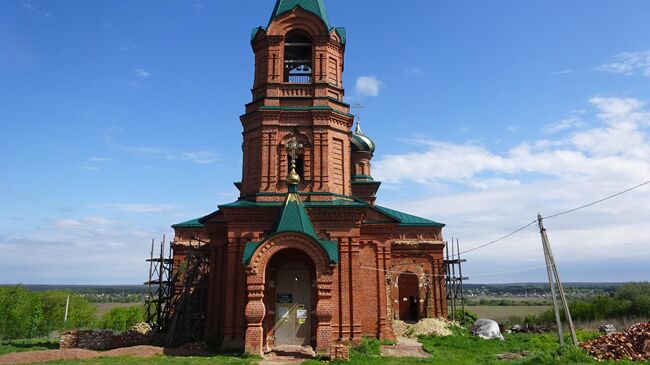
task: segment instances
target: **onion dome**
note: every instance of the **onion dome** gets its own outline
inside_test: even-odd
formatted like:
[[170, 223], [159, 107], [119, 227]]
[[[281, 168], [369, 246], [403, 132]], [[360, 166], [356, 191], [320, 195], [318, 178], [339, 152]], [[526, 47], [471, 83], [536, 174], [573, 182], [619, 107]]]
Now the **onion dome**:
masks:
[[355, 152], [363, 152], [374, 153], [375, 149], [375, 143], [368, 137], [362, 132], [359, 122], [357, 121], [356, 128], [352, 135], [351, 141], [352, 151]]

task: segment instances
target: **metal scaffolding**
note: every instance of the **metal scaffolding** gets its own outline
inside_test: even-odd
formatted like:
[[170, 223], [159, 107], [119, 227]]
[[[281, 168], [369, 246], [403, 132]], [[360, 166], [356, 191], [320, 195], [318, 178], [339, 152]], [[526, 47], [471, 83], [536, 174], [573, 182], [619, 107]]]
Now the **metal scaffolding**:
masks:
[[[209, 253], [206, 242], [194, 238], [188, 243], [171, 242], [169, 248], [169, 256], [164, 258], [164, 238], [161, 244], [160, 257], [153, 258], [153, 240], [151, 258], [146, 261], [150, 263], [149, 281], [144, 284], [148, 286], [148, 294], [146, 302], [146, 320], [155, 330], [158, 339], [168, 345], [181, 344], [202, 339], [205, 323], [207, 316], [207, 290], [210, 265]], [[173, 257], [180, 257], [175, 268]]]
[[[445, 242], [445, 258], [444, 262], [445, 272], [445, 282], [448, 313], [449, 318], [454, 321], [458, 320], [463, 323], [467, 320], [466, 315], [463, 282], [469, 280], [469, 277], [464, 277], [462, 273], [462, 264], [468, 261], [465, 259], [461, 259], [459, 247], [459, 240], [452, 238], [451, 245], [451, 254], [450, 256], [449, 242]], [[462, 309], [460, 313], [457, 313], [458, 309]]]

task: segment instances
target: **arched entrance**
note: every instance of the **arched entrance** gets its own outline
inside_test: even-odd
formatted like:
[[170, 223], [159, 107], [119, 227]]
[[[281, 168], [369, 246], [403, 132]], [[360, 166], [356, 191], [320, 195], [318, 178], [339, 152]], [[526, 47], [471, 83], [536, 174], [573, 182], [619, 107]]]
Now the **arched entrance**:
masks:
[[269, 313], [265, 325], [269, 330], [272, 346], [294, 345], [303, 346], [312, 344], [311, 340], [313, 335], [312, 326], [313, 320], [312, 315], [315, 298], [315, 272], [312, 260], [301, 251], [292, 249], [279, 252], [273, 257], [267, 266], [267, 287], [265, 291], [265, 301], [269, 309]]
[[[247, 268], [248, 301], [245, 311], [246, 322], [245, 349], [248, 353], [261, 355], [275, 343], [276, 316], [288, 313], [283, 309], [278, 309], [285, 304], [298, 304], [294, 311], [296, 326], [287, 326], [287, 334], [280, 333], [280, 342], [302, 341], [315, 347], [317, 353], [327, 354], [333, 342], [331, 324], [333, 306], [331, 302], [332, 293], [333, 267], [326, 251], [314, 240], [302, 234], [286, 233], [265, 241], [255, 249]], [[304, 272], [306, 266], [310, 276], [304, 279], [298, 275], [298, 284], [289, 284], [292, 279], [295, 283], [296, 274]], [[304, 305], [307, 312], [304, 323], [299, 323], [305, 312], [298, 313], [299, 305]], [[303, 303], [295, 300], [303, 301], [306, 296], [303, 284], [308, 287], [311, 297]], [[292, 294], [291, 299], [292, 303], [282, 303], [290, 300], [287, 295], [279, 298], [276, 294]], [[276, 290], [286, 290], [292, 292], [276, 293]], [[295, 335], [289, 335], [292, 327], [295, 331]], [[306, 332], [308, 340], [303, 339]]]
[[405, 321], [417, 321], [419, 318], [419, 288], [418, 277], [413, 272], [405, 272], [400, 275], [398, 280], [399, 306], [399, 319]]

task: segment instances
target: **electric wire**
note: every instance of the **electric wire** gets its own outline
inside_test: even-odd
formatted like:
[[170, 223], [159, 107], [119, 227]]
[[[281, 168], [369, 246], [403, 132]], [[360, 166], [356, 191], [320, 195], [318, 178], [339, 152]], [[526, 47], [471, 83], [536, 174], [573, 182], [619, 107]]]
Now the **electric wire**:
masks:
[[[550, 219], [554, 218], [577, 211], [582, 209], [587, 208], [611, 199], [619, 196], [642, 187], [650, 184], [650, 180], [627, 189], [598, 200], [584, 205], [548, 216], [542, 219]], [[470, 249], [459, 253], [460, 254], [465, 254], [494, 244], [512, 236], [520, 232], [534, 224], [538, 222], [535, 220], [526, 225], [508, 234], [497, 239]]]
[[611, 195], [604, 198], [584, 205], [576, 208], [571, 209], [558, 213], [542, 218], [544, 219], [551, 219], [563, 215], [577, 211], [592, 206], [619, 196], [644, 186], [650, 184], [650, 180], [645, 182], [617, 193]]

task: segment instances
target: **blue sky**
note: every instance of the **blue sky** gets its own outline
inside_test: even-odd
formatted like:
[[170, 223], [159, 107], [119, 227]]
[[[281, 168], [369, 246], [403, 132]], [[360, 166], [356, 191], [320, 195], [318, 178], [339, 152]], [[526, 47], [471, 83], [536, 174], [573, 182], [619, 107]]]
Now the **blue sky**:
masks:
[[[212, 212], [218, 204], [237, 199], [233, 183], [241, 178], [241, 126], [238, 118], [251, 98], [253, 56], [249, 42], [251, 27], [266, 24], [275, 1], [0, 1], [0, 281], [1, 283], [91, 284], [134, 284], [145, 280], [145, 258], [151, 238], [172, 234], [169, 225]], [[446, 237], [459, 237], [465, 250], [491, 240], [532, 220], [538, 212], [549, 214], [589, 202], [650, 179], [650, 3], [642, 0], [580, 1], [359, 1], [325, 0], [332, 25], [346, 27], [348, 35], [344, 81], [348, 102], [363, 102], [364, 131], [375, 140], [374, 176], [384, 182], [379, 199], [385, 205], [447, 223]], [[650, 191], [647, 187], [598, 206], [546, 222], [562, 276], [566, 281], [617, 281], [650, 279]], [[532, 229], [468, 256], [467, 271], [474, 282], [544, 281], [545, 276], [538, 234]]]

